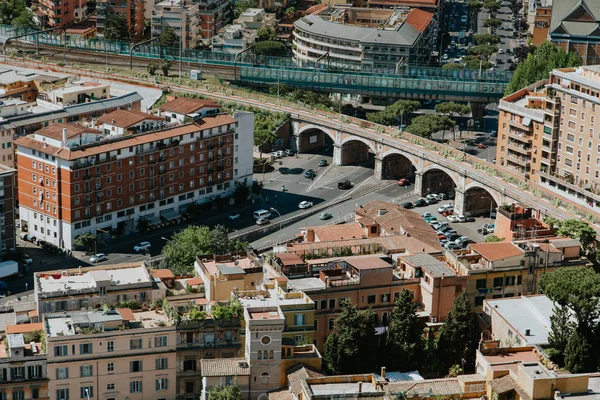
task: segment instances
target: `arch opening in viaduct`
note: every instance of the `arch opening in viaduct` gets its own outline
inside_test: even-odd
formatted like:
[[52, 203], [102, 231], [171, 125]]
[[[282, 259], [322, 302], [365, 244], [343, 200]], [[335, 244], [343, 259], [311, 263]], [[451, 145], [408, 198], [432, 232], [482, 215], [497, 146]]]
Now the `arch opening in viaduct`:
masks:
[[374, 165], [375, 151], [371, 148], [369, 144], [364, 141], [357, 139], [351, 139], [341, 143], [341, 165], [345, 165], [372, 164]]
[[495, 211], [498, 206], [498, 202], [488, 190], [478, 186], [474, 186], [466, 189], [464, 193], [463, 212], [466, 215], [473, 216], [490, 217], [491, 212]]
[[416, 168], [410, 159], [403, 155], [398, 153], [392, 153], [384, 156], [382, 159], [382, 179], [397, 180], [403, 178], [408, 178], [412, 182], [414, 182], [416, 172]]
[[421, 195], [447, 193], [455, 192], [456, 187], [456, 183], [451, 175], [447, 172], [441, 169], [436, 168], [432, 168], [423, 173], [422, 178], [422, 191]]
[[303, 153], [325, 154], [330, 155], [333, 153], [333, 148], [334, 138], [329, 133], [321, 129], [314, 127], [309, 127], [298, 132], [298, 152]]

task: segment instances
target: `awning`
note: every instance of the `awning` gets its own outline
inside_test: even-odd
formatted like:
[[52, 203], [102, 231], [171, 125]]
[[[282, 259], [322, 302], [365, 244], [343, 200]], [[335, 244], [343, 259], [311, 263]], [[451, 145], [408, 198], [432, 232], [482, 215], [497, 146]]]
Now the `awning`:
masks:
[[162, 218], [168, 221], [180, 218], [181, 216], [178, 211], [170, 210], [162, 213], [161, 214], [161, 218]]
[[147, 215], [139, 217], [145, 219], [151, 225], [159, 224], [161, 222], [159, 218], [153, 215]]
[[529, 118], [524, 118], [523, 121], [523, 125], [528, 126], [531, 124], [531, 119]]

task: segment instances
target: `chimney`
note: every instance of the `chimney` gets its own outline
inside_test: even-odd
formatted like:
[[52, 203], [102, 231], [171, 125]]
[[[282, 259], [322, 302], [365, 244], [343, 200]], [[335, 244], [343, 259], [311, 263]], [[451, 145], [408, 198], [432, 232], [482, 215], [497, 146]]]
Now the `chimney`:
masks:
[[386, 367], [384, 366], [381, 367], [381, 372], [380, 374], [382, 378], [382, 379], [386, 379]]
[[525, 332], [525, 336], [530, 336], [531, 332], [530, 333], [530, 329], [526, 329]]
[[114, 120], [116, 119], [112, 119], [111, 123], [114, 125], [116, 121]]
[[63, 128], [62, 131], [62, 143], [63, 147], [67, 147], [67, 128]]
[[387, 212], [387, 210], [385, 209], [379, 209], [378, 212], [378, 216], [382, 216], [386, 214]]

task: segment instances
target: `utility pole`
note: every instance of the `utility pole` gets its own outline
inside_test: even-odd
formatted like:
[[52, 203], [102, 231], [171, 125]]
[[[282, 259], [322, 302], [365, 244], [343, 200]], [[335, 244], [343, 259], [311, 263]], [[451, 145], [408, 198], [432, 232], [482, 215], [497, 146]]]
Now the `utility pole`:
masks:
[[184, 31], [185, 31], [186, 36], [187, 34], [187, 29], [183, 30], [186, 25], [183, 20], [184, 12], [185, 1], [180, 2], [180, 21], [181, 25], [180, 30], [180, 39], [179, 60], [179, 78], [182, 78], [182, 59]]

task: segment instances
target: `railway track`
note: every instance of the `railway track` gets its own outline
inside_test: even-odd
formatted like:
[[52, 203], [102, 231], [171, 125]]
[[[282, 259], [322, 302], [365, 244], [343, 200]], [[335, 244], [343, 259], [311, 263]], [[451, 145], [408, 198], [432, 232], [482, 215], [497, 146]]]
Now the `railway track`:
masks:
[[[97, 65], [104, 65], [108, 68], [114, 67], [129, 68], [130, 64], [130, 57], [125, 55], [118, 55], [111, 53], [106, 54], [102, 52], [91, 51], [87, 51], [79, 49], [67, 49], [66, 53], [60, 48], [54, 46], [39, 44], [40, 53], [36, 54], [36, 44], [19, 42], [19, 45], [11, 43], [7, 46], [9, 49], [18, 50], [16, 59], [24, 57], [29, 57], [38, 61], [43, 58], [59, 61], [64, 60], [68, 63], [83, 63]], [[190, 69], [201, 69], [202, 72], [214, 75], [226, 80], [233, 80], [235, 75], [233, 66], [216, 65], [198, 61], [199, 62], [184, 62], [182, 68], [184, 75], [189, 75]], [[132, 66], [134, 70], [145, 71], [148, 63], [154, 61], [147, 58], [134, 56], [132, 59]], [[171, 73], [174, 74], [178, 71], [179, 65], [179, 61], [175, 57], [169, 60], [172, 66]]]

